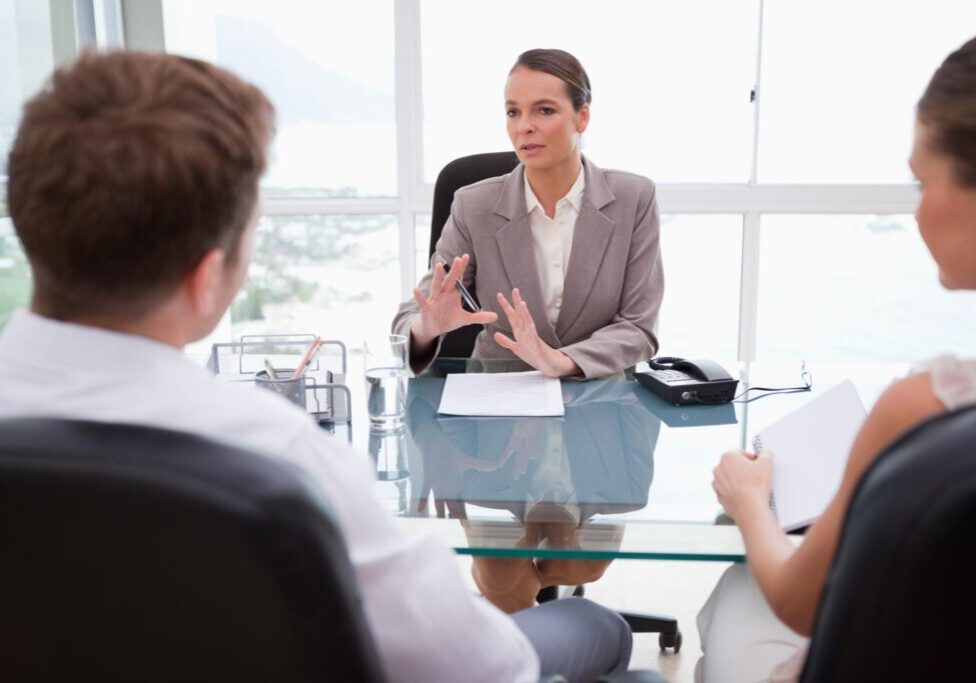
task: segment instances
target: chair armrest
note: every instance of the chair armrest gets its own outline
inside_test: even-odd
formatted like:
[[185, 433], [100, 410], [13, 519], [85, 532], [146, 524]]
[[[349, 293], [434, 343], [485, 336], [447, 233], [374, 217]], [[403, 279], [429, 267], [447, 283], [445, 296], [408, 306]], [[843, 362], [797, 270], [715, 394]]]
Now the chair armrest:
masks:
[[657, 673], [649, 670], [632, 670], [603, 676], [597, 679], [597, 683], [667, 683], [667, 681]]

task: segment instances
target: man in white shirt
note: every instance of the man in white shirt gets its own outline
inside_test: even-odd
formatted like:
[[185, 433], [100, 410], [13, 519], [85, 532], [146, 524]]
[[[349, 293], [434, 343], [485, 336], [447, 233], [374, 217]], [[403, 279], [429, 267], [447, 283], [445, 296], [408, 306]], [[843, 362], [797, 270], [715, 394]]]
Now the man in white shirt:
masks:
[[258, 211], [258, 188], [274, 123], [273, 107], [259, 90], [211, 64], [163, 54], [117, 52], [106, 55], [88, 53], [53, 75], [50, 85], [27, 104], [9, 160], [8, 204], [17, 231], [31, 264], [35, 284], [30, 312], [17, 311], [0, 336], [0, 417], [43, 416], [156, 426], [193, 433], [288, 460], [310, 473], [330, 498], [342, 528], [386, 674], [392, 681], [534, 681], [542, 673], [561, 672], [572, 680], [584, 680], [628, 666], [631, 632], [619, 616], [583, 599], [558, 601], [509, 617], [466, 590], [451, 552], [432, 538], [405, 539], [373, 496], [367, 458], [328, 437], [307, 415], [276, 395], [218, 382], [182, 355], [183, 346], [211, 332], [244, 282]]

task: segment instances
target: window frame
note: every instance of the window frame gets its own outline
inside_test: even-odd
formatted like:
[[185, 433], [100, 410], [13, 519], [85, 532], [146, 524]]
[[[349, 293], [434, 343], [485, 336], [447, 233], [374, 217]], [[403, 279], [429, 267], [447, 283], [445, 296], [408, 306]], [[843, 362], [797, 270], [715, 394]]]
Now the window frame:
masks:
[[[763, 214], [913, 214], [918, 200], [918, 189], [911, 184], [774, 184], [758, 182], [756, 171], [761, 132], [760, 117], [764, 0], [755, 0], [758, 4], [758, 37], [756, 45], [750, 180], [745, 183], [658, 183], [658, 202], [663, 214], [739, 214], [743, 217], [739, 294], [738, 360], [746, 362], [755, 360], [759, 285], [760, 220]], [[433, 183], [424, 181], [424, 168], [421, 31], [421, 0], [392, 0], [394, 16], [394, 61], [397, 180], [396, 196], [385, 198], [355, 198], [269, 197], [264, 199], [265, 215], [341, 214], [352, 215], [395, 214], [398, 219], [401, 299], [409, 298], [419, 276], [416, 265], [416, 217], [431, 214]], [[95, 36], [80, 36], [77, 19], [74, 26], [75, 43], [72, 49], [59, 51], [57, 58], [77, 53], [77, 45], [92, 41], [103, 47], [120, 46], [158, 50], [166, 45], [162, 16], [162, 0], [49, 0], [52, 14], [80, 16], [92, 16]]]

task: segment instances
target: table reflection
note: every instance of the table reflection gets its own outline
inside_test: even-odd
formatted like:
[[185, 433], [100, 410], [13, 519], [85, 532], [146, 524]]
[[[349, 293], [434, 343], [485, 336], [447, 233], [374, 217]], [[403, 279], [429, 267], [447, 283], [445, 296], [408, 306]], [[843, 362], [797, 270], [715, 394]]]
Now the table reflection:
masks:
[[[498, 520], [469, 514], [469, 506], [509, 511], [509, 524], [521, 531], [512, 535], [514, 548], [580, 548], [580, 533], [594, 515], [601, 515], [601, 541], [618, 548], [623, 535], [623, 525], [608, 524], [604, 516], [645, 508], [653, 476], [653, 455], [661, 424], [649, 404], [656, 400], [632, 381], [562, 382], [566, 412], [563, 418], [471, 418], [436, 415], [444, 380], [424, 377], [411, 380], [407, 404], [407, 460], [415, 493], [412, 514], [457, 518], [469, 537], [497, 530]], [[509, 612], [531, 606], [542, 586], [583, 584], [601, 577], [610, 560], [542, 559], [475, 556], [472, 574], [483, 594], [496, 605]], [[407, 465], [393, 463], [392, 470], [408, 470]], [[427, 510], [432, 498], [434, 511]]]
[[376, 477], [375, 490], [379, 498], [388, 503], [391, 512], [397, 515], [409, 514], [410, 507], [410, 472], [408, 468], [408, 452], [405, 426], [402, 425], [394, 429], [369, 431], [368, 451], [376, 464]]
[[[412, 423], [400, 432], [371, 435], [364, 420], [355, 421], [355, 443], [374, 454], [379, 480], [375, 485], [406, 533], [434, 533], [463, 555], [500, 558], [535, 557], [541, 561], [529, 568], [525, 563], [481, 578], [482, 584], [497, 577], [501, 595], [518, 594], [530, 594], [540, 565], [553, 577], [559, 566], [545, 560], [663, 559], [729, 562], [743, 560], [744, 549], [736, 527], [715, 524], [720, 508], [711, 487], [712, 471], [721, 453], [732, 447], [747, 447], [756, 431], [765, 428], [843, 379], [853, 379], [866, 406], [870, 406], [891, 379], [908, 371], [904, 365], [819, 364], [810, 368], [818, 380], [811, 393], [775, 394], [754, 402], [717, 405], [670, 406], [632, 381], [598, 379], [585, 382], [562, 381], [570, 402], [559, 430], [565, 457], [554, 464], [543, 448], [552, 435], [541, 430], [515, 429], [516, 420], [469, 420], [436, 416], [442, 384], [435, 379], [411, 380]], [[764, 363], [740, 365], [741, 386], [786, 386], [795, 381], [797, 363]], [[526, 366], [508, 360], [437, 359], [431, 373], [522, 371]], [[565, 472], [560, 486], [545, 486], [554, 471]], [[533, 447], [506, 449], [509, 443], [535, 442]], [[624, 456], [625, 443], [636, 443], [633, 456]], [[609, 418], [599, 412], [609, 410], [617, 426], [607, 429]], [[590, 410], [600, 424], [589, 430]]]

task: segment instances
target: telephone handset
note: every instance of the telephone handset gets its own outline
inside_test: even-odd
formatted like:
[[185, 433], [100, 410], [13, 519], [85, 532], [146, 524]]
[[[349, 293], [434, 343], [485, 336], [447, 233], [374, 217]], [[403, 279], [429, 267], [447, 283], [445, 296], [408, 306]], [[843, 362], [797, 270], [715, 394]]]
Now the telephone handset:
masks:
[[692, 360], [670, 357], [659, 357], [648, 360], [649, 370], [634, 373], [637, 381], [668, 402], [674, 405], [697, 404], [716, 404], [730, 402], [734, 397], [738, 380], [732, 378], [726, 370], [713, 361], [701, 359]]

